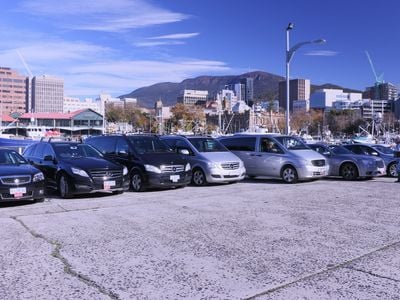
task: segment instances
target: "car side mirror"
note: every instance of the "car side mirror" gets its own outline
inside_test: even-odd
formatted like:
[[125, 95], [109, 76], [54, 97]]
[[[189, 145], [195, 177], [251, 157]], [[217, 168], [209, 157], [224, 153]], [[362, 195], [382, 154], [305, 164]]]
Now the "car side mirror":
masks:
[[123, 150], [119, 151], [118, 150], [118, 155], [122, 156], [123, 157], [129, 157], [129, 153], [127, 151]]
[[178, 153], [185, 155], [190, 155], [190, 153], [188, 149], [184, 148], [180, 148], [179, 150], [178, 148]]
[[331, 156], [331, 153], [329, 151], [325, 151], [321, 153], [323, 154], [321, 155], [327, 156]]
[[44, 156], [43, 160], [46, 161], [54, 161], [54, 157], [51, 155], [47, 155], [45, 156]]

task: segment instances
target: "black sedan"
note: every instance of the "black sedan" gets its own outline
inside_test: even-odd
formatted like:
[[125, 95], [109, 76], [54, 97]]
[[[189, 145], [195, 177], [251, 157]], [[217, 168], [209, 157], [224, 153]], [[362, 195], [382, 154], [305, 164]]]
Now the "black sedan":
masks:
[[30, 200], [35, 201], [43, 199], [45, 194], [44, 181], [44, 175], [40, 170], [32, 166], [20, 155], [16, 151], [8, 149], [0, 149], [0, 201], [5, 202], [20, 200]]
[[82, 143], [58, 141], [54, 142], [48, 141], [42, 141], [29, 147], [25, 150], [23, 155], [29, 162], [42, 171], [45, 177], [47, 187], [59, 191], [62, 198], [69, 198], [77, 194], [82, 194], [98, 192], [122, 193], [124, 191], [129, 189], [129, 181], [127, 168], [119, 164], [110, 161], [104, 158], [101, 153], [91, 146]]

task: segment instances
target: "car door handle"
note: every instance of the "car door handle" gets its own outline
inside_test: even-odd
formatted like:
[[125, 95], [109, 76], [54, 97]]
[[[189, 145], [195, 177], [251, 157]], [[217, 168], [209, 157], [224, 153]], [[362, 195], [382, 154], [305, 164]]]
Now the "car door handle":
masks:
[[259, 154], [250, 154], [250, 156], [254, 156], [261, 157], [263, 155]]

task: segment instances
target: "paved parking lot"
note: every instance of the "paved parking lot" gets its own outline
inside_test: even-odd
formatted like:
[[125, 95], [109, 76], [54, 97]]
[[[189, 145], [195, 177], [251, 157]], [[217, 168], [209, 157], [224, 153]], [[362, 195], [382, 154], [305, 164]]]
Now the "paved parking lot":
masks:
[[322, 180], [291, 185], [269, 180], [248, 180], [235, 184], [139, 193], [127, 193], [115, 196], [88, 197], [65, 200], [54, 197], [41, 203], [21, 205], [0, 204], [0, 299], [253, 299], [400, 299], [400, 185], [389, 178], [378, 178], [373, 180], [350, 182], [338, 180]]

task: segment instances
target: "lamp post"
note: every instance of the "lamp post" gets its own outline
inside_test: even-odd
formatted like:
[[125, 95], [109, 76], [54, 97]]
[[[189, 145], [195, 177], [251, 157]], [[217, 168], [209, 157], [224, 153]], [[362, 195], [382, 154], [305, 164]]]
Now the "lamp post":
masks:
[[285, 134], [290, 134], [290, 103], [289, 99], [290, 79], [289, 73], [290, 65], [291, 60], [296, 50], [297, 50], [301, 47], [307, 44], [317, 44], [324, 43], [327, 41], [323, 39], [319, 39], [310, 41], [301, 42], [297, 44], [290, 48], [289, 41], [289, 32], [294, 28], [294, 24], [293, 23], [289, 23], [287, 28], [286, 29], [286, 130]]

